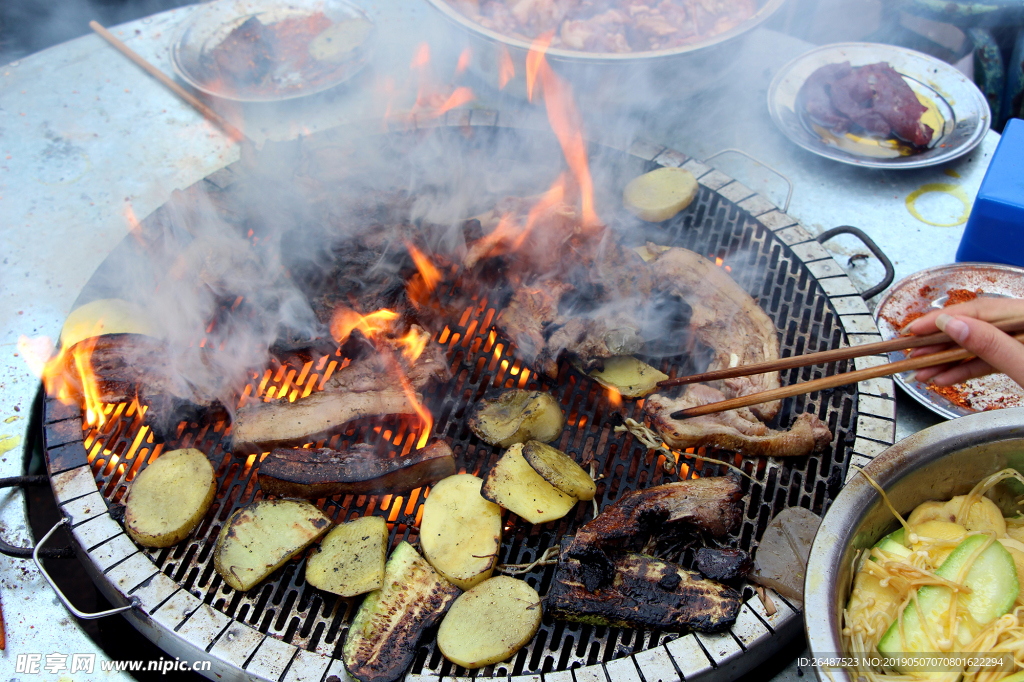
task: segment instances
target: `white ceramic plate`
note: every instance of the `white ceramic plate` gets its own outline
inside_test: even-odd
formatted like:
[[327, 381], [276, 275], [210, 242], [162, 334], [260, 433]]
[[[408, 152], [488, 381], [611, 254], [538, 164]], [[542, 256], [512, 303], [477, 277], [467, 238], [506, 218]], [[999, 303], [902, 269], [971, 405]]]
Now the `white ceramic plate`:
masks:
[[[217, 97], [242, 102], [266, 102], [286, 100], [318, 93], [335, 86], [354, 76], [368, 61], [373, 40], [374, 25], [362, 10], [342, 0], [217, 0], [201, 6], [188, 17], [172, 44], [171, 59], [174, 70], [181, 79], [198, 90]], [[230, 52], [223, 45], [237, 44], [231, 34], [251, 19], [261, 24], [267, 50], [260, 49], [260, 40], [246, 43], [238, 50], [229, 70], [220, 69], [216, 57]], [[318, 30], [303, 30], [304, 22], [313, 22]], [[247, 63], [254, 65], [250, 72], [245, 69]]]
[[[957, 288], [977, 293], [981, 296], [1024, 298], [1024, 268], [1005, 265], [981, 263], [958, 263], [924, 270], [902, 280], [889, 289], [873, 313], [883, 340], [889, 340], [899, 335], [899, 330], [920, 313], [943, 308], [949, 298], [949, 291]], [[895, 380], [917, 401], [943, 417], [954, 418], [986, 410], [1024, 406], [1024, 389], [1004, 374], [995, 374], [970, 380], [954, 387], [956, 400], [952, 400], [913, 378], [916, 372], [906, 372], [895, 376]], [[889, 352], [889, 360], [893, 362], [906, 358], [906, 351]]]
[[[806, 150], [843, 163], [876, 168], [917, 168], [939, 164], [963, 155], [980, 143], [990, 126], [991, 116], [987, 100], [971, 80], [945, 62], [915, 51], [895, 46], [867, 43], [846, 43], [822, 46], [802, 55], [781, 68], [769, 86], [768, 105], [772, 119], [789, 139]], [[915, 92], [933, 102], [942, 122], [927, 149], [904, 155], [896, 151], [870, 143], [858, 144], [848, 136], [836, 136], [815, 126], [796, 106], [797, 94], [808, 77], [820, 67], [848, 61], [855, 67], [885, 61], [898, 72]]]

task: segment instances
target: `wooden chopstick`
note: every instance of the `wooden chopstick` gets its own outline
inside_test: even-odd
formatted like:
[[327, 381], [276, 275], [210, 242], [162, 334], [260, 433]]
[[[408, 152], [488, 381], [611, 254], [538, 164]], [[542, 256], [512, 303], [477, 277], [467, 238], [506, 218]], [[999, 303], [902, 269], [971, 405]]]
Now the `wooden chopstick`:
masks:
[[[657, 384], [661, 388], [752, 375], [844, 360], [912, 348], [944, 344], [952, 342], [949, 336], [943, 333], [937, 333], [921, 336], [901, 336], [890, 340], [788, 357], [754, 364], [744, 365], [664, 380]], [[1024, 319], [1017, 319], [993, 324], [996, 328], [1011, 334], [1024, 331]]]
[[154, 66], [131, 49], [96, 21], [89, 21], [90, 28], [118, 50], [172, 91], [179, 97], [216, 125], [233, 140], [241, 143], [245, 138], [244, 134], [237, 128]]
[[[726, 400], [688, 408], [670, 414], [671, 419], [680, 419], [705, 415], [768, 402], [793, 396], [838, 387], [865, 380], [967, 359], [974, 357], [968, 350], [958, 348], [907, 359], [878, 366], [832, 376]], [[1024, 332], [1013, 336], [1017, 341], [1024, 342]]]

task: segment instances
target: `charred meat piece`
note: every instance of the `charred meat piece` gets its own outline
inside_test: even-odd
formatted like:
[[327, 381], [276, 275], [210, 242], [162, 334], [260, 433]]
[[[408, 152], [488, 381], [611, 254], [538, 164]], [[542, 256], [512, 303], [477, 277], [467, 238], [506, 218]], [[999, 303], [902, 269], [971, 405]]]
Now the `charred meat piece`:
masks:
[[399, 494], [425, 485], [429, 485], [456, 472], [454, 455], [446, 442], [438, 442], [403, 457], [381, 457], [371, 446], [360, 444], [342, 452], [328, 448], [308, 449], [304, 448], [274, 449], [259, 465], [258, 480], [263, 493], [287, 497], [317, 499], [342, 494], [392, 493]]
[[729, 627], [736, 619], [741, 603], [740, 594], [731, 588], [709, 580], [702, 579], [700, 575], [674, 564], [639, 554], [624, 554], [613, 559], [614, 581], [595, 590], [589, 590], [580, 575], [586, 570], [580, 560], [562, 551], [553, 581], [545, 600], [546, 610], [556, 618], [602, 626], [640, 628], [674, 631], [698, 630], [704, 632], [719, 632]]
[[740, 486], [732, 479], [725, 477], [708, 477], [671, 483], [631, 492], [605, 509], [593, 520], [581, 527], [566, 548], [567, 555], [582, 562], [584, 567], [579, 576], [589, 591], [608, 584], [614, 577], [612, 563], [605, 552], [607, 548], [645, 532], [660, 528], [664, 523], [682, 521], [717, 537], [725, 536], [740, 524], [741, 508], [738, 502], [741, 496]]
[[636, 253], [622, 248], [606, 227], [583, 225], [573, 207], [560, 202], [541, 204], [527, 215], [517, 214], [530, 208], [525, 200], [506, 200], [493, 212], [508, 211], [500, 222], [489, 216], [480, 217], [485, 230], [493, 230], [471, 245], [464, 267], [486, 268], [489, 259], [501, 254], [507, 262], [506, 274], [514, 293], [497, 323], [507, 337], [514, 342], [525, 359], [539, 371], [551, 377], [557, 377], [557, 361], [564, 353], [576, 358], [585, 371], [601, 367], [604, 358], [635, 353], [643, 347], [641, 309], [654, 288], [651, 273]]
[[[745, 291], [721, 268], [698, 254], [683, 248], [666, 248], [648, 244], [647, 251], [658, 255], [650, 264], [659, 289], [679, 297], [691, 306], [690, 327], [698, 341], [712, 350], [715, 356], [706, 371], [773, 360], [779, 358], [779, 343], [774, 323], [760, 307], [755, 299]], [[768, 373], [723, 380], [720, 391], [729, 397], [739, 397], [781, 387], [779, 372]], [[750, 408], [757, 417], [767, 421], [776, 415], [780, 407], [778, 400]]]
[[935, 132], [920, 119], [927, 110], [901, 75], [888, 64], [883, 62], [852, 68], [848, 62], [822, 66], [808, 77], [797, 96], [797, 105], [803, 107], [813, 121], [839, 134], [845, 134], [855, 125], [876, 136], [896, 136], [916, 146], [925, 147], [930, 143]]
[[[299, 445], [328, 436], [344, 426], [348, 422], [358, 418], [400, 414], [413, 416], [416, 412], [412, 399], [401, 389], [391, 390], [356, 392], [321, 391], [294, 402], [282, 401], [267, 404], [259, 403], [244, 406], [236, 413], [232, 427], [232, 449], [237, 454], [249, 454], [263, 452], [272, 448]], [[422, 397], [417, 395], [416, 399], [422, 402]]]
[[235, 29], [209, 53], [213, 62], [211, 71], [213, 79], [222, 80], [224, 85], [230, 88], [240, 85], [254, 85], [262, 82], [273, 67], [274, 56], [272, 39], [274, 34], [254, 15]]
[[759, 456], [800, 456], [823, 450], [831, 443], [832, 435], [828, 427], [813, 414], [801, 414], [789, 429], [776, 431], [769, 428], [757, 418], [751, 410], [743, 408], [675, 421], [670, 415], [682, 409], [721, 401], [726, 398], [721, 392], [707, 385], [693, 384], [680, 396], [674, 399], [658, 394], [649, 396], [644, 403], [644, 411], [666, 444], [674, 448], [683, 449], [706, 446]]
[[745, 551], [738, 549], [727, 549], [701, 548], [696, 551], [695, 560], [696, 567], [702, 575], [712, 580], [727, 581], [745, 577], [753, 568], [753, 562], [751, 556]]

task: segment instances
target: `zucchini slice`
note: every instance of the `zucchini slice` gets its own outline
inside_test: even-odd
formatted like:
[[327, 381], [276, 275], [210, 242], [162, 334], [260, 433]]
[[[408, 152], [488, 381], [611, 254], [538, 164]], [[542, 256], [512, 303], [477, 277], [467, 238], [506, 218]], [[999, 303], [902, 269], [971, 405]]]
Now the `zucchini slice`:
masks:
[[460, 593], [459, 589], [437, 574], [428, 562], [407, 542], [402, 542], [394, 550], [385, 567], [384, 584], [382, 588], [369, 593], [364, 599], [348, 631], [342, 655], [344, 665], [349, 674], [360, 682], [392, 682], [402, 677], [414, 659], [417, 644], [422, 634], [442, 617]]

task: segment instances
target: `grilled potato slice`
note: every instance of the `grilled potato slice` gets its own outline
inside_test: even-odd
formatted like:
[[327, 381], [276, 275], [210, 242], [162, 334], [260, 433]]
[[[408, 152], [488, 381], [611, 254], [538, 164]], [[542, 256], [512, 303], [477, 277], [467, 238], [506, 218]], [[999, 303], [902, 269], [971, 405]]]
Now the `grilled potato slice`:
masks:
[[218, 536], [214, 552], [215, 569], [231, 587], [241, 591], [248, 590], [326, 533], [332, 524], [330, 518], [308, 500], [260, 500], [237, 510], [232, 514]]
[[567, 514], [577, 502], [576, 498], [559, 490], [534, 470], [524, 457], [522, 444], [514, 444], [502, 456], [486, 478], [481, 493], [487, 499], [511, 511], [531, 523], [537, 524], [561, 518]]
[[670, 219], [690, 204], [698, 193], [698, 184], [694, 175], [685, 169], [674, 167], [662, 167], [635, 178], [624, 187], [623, 200], [624, 207], [642, 220], [649, 222], [660, 222]]
[[561, 434], [565, 422], [564, 415], [556, 399], [545, 392], [513, 389], [492, 400], [482, 400], [469, 421], [470, 428], [482, 441], [504, 448], [531, 440], [551, 442]]
[[501, 539], [501, 512], [499, 507], [481, 496], [482, 479], [470, 474], [459, 474], [442, 480], [432, 487], [424, 504], [420, 527], [420, 542], [424, 555], [437, 572], [462, 590], [468, 590], [493, 574]]
[[670, 377], [655, 368], [631, 356], [615, 356], [604, 360], [604, 368], [599, 370], [592, 370], [588, 375], [603, 386], [616, 390], [625, 398], [639, 398], [647, 395], [656, 389], [659, 382]]
[[468, 669], [476, 669], [508, 659], [532, 639], [539, 627], [542, 617], [541, 601], [537, 592], [524, 581], [506, 576], [496, 576], [485, 581], [458, 597], [452, 605], [438, 629], [437, 644], [444, 656], [454, 663]]
[[138, 544], [148, 547], [167, 547], [182, 541], [202, 520], [214, 500], [216, 489], [215, 473], [206, 455], [197, 449], [182, 449], [166, 452], [140, 472], [133, 481], [126, 501], [125, 518], [125, 530]]
[[383, 585], [388, 536], [387, 524], [382, 517], [370, 516], [356, 519], [350, 522], [339, 524], [328, 533], [318, 550], [308, 558], [306, 566], [306, 581], [315, 587], [345, 597], [351, 597], [378, 589]]
[[596, 483], [587, 472], [565, 453], [549, 445], [535, 441], [528, 441], [523, 447], [523, 456], [533, 469], [543, 478], [563, 493], [584, 501], [592, 500], [596, 493]]

